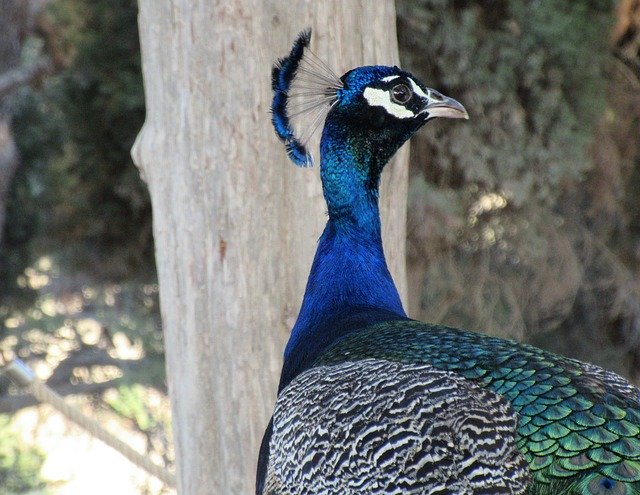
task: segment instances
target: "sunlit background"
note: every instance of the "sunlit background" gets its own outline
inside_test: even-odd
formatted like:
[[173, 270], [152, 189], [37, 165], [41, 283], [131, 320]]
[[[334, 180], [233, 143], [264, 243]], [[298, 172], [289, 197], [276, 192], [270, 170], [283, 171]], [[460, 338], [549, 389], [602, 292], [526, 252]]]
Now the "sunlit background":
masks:
[[[396, 0], [401, 63], [428, 84], [463, 102], [471, 116], [470, 124], [427, 126], [412, 142], [408, 228], [409, 302], [412, 316], [525, 341], [610, 368], [639, 383], [640, 374], [640, 0], [521, 0]], [[173, 469], [170, 413], [166, 387], [149, 196], [128, 153], [145, 117], [135, 0], [0, 0], [0, 366], [18, 356], [70, 403], [167, 469]], [[0, 494], [158, 494], [172, 491], [45, 405], [41, 406], [2, 376], [0, 380]], [[264, 67], [266, 85], [271, 69]]]

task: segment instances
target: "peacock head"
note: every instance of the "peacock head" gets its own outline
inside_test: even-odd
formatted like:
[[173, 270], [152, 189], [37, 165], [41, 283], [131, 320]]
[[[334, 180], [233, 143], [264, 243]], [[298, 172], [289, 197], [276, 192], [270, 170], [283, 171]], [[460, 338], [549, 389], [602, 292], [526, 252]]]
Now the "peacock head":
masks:
[[354, 69], [341, 76], [343, 87], [336, 91], [337, 104], [335, 109], [342, 109], [347, 113], [360, 116], [377, 127], [388, 125], [409, 124], [410, 127], [419, 127], [428, 120], [435, 117], [463, 118], [467, 119], [468, 115], [464, 107], [454, 99], [445, 96], [433, 89], [428, 88], [411, 74], [396, 67], [378, 66], [367, 66]]
[[[468, 119], [468, 115], [464, 107], [457, 101], [427, 87], [411, 74], [396, 67], [378, 66], [367, 66], [353, 69], [340, 78], [344, 86], [336, 91], [336, 104], [330, 109], [326, 122], [332, 124], [328, 126], [330, 131], [339, 135], [348, 135], [354, 141], [365, 144], [380, 166], [384, 165], [390, 156], [413, 134], [430, 119], [437, 117], [460, 118]], [[340, 131], [337, 127], [342, 127], [344, 132]]]
[[[311, 30], [301, 32], [296, 40], [289, 56], [279, 60], [273, 70], [272, 77], [274, 96], [272, 106], [272, 119], [276, 132], [285, 145], [290, 158], [298, 165], [309, 166], [314, 162], [307, 145], [315, 130], [325, 120], [321, 149], [352, 143], [351, 152], [376, 157], [380, 169], [388, 159], [407, 139], [429, 120], [436, 117], [460, 118], [467, 119], [468, 115], [465, 109], [459, 102], [427, 87], [411, 74], [397, 67], [377, 66], [357, 67], [338, 77], [309, 48]], [[309, 117], [300, 125], [296, 121]]]

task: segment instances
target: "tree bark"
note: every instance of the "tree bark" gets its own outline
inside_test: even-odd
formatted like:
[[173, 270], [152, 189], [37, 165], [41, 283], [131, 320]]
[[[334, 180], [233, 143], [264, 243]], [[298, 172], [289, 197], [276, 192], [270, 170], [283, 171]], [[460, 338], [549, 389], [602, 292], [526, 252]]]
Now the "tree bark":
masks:
[[[358, 65], [398, 63], [393, 0], [371, 3], [364, 0], [299, 1], [141, 0], [139, 19], [147, 109], [146, 121], [132, 152], [149, 187], [153, 208], [156, 251], [166, 349], [168, 382], [172, 405], [179, 490], [182, 494], [252, 494], [259, 442], [273, 407], [283, 348], [300, 305], [315, 246], [326, 219], [318, 172], [297, 168], [289, 162], [271, 127], [269, 111], [271, 97], [270, 70], [275, 59], [287, 53], [296, 34], [305, 27], [313, 27], [312, 49], [339, 74]], [[383, 232], [388, 260], [402, 296], [405, 292], [404, 256], [407, 173], [407, 151], [405, 147], [388, 168], [382, 186]]]

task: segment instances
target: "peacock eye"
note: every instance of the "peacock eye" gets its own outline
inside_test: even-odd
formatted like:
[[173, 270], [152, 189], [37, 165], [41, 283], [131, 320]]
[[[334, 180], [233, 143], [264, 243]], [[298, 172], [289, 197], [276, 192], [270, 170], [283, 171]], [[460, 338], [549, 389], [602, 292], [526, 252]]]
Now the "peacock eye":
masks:
[[394, 103], [403, 104], [407, 103], [409, 101], [413, 94], [412, 90], [405, 84], [398, 84], [391, 89], [391, 98]]

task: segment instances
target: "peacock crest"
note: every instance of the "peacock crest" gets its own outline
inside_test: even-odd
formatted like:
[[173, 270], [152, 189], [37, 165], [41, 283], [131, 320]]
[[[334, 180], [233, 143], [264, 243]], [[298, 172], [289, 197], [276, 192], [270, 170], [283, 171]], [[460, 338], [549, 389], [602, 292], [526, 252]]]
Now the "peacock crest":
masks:
[[309, 142], [331, 108], [337, 101], [336, 93], [343, 87], [342, 81], [309, 47], [311, 39], [311, 28], [300, 33], [294, 43], [289, 55], [278, 60], [272, 70], [272, 81], [273, 97], [271, 111], [273, 124], [278, 136], [284, 143], [288, 156], [296, 165], [304, 167], [312, 166], [314, 161], [308, 146]]

